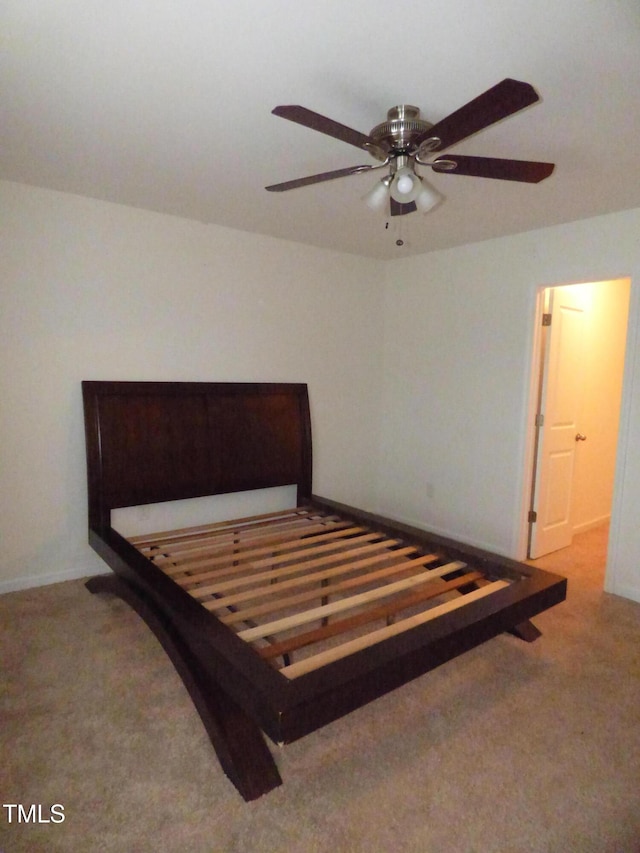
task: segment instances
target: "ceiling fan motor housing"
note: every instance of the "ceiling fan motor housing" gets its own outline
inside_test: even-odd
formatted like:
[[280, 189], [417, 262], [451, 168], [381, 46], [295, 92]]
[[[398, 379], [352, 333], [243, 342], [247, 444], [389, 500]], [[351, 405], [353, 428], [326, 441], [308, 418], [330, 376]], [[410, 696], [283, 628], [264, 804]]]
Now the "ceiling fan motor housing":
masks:
[[369, 135], [380, 148], [393, 155], [412, 153], [416, 148], [415, 140], [423, 136], [433, 125], [429, 122], [420, 118], [420, 109], [412, 105], [399, 105], [388, 110], [386, 121], [379, 124], [372, 129]]

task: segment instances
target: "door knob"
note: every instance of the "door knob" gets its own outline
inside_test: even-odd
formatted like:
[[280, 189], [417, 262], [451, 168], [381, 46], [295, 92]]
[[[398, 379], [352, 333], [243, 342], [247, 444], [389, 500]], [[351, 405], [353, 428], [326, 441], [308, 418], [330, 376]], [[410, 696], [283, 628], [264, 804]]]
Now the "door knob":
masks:
[[575, 437], [575, 442], [581, 441], [585, 441], [587, 440], [587, 436], [581, 433], [577, 433]]

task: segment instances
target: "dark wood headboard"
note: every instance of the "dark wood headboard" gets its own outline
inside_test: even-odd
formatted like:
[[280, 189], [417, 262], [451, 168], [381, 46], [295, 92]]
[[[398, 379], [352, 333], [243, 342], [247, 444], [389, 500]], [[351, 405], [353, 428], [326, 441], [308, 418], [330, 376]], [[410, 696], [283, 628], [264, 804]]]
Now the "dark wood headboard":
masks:
[[307, 385], [297, 383], [230, 383], [84, 381], [82, 385], [85, 420], [90, 525], [94, 530], [110, 526], [110, 511], [115, 508], [285, 485], [297, 485], [299, 505], [311, 496], [312, 464], [311, 431]]

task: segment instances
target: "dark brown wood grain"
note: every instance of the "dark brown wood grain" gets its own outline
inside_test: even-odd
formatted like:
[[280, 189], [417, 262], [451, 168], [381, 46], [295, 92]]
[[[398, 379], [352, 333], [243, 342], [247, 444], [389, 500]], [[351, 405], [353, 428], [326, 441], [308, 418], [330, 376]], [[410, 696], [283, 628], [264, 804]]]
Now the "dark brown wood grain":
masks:
[[[311, 433], [307, 386], [298, 383], [130, 383], [93, 381], [83, 383], [86, 437], [90, 544], [117, 575], [117, 580], [96, 579], [89, 582], [90, 591], [118, 594], [140, 614], [162, 643], [190, 693], [227, 774], [245, 799], [253, 799], [281, 782], [264, 743], [262, 731], [276, 742], [291, 742], [503, 632], [510, 631], [529, 641], [538, 635], [527, 620], [566, 597], [566, 581], [560, 577], [458, 542], [311, 495]], [[278, 671], [253, 648], [110, 526], [113, 508], [279, 485], [296, 485], [300, 505], [368, 527], [416, 548], [418, 554], [437, 553], [441, 561], [463, 561], [471, 572], [510, 583], [492, 595], [290, 680]], [[454, 573], [443, 577], [443, 583], [457, 578]]]
[[292, 484], [298, 484], [298, 504], [311, 494], [311, 433], [307, 388], [303, 384], [103, 382], [83, 382], [86, 443], [89, 480], [89, 512], [92, 526], [108, 526], [110, 510], [114, 508]]

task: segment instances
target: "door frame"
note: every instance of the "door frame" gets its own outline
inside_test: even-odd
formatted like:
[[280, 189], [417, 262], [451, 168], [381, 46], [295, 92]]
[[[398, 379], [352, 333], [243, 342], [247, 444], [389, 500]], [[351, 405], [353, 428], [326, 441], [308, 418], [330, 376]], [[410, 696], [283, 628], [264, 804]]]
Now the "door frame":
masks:
[[528, 520], [535, 473], [536, 446], [538, 434], [536, 419], [540, 397], [540, 366], [543, 355], [544, 329], [542, 325], [542, 316], [546, 308], [546, 291], [550, 288], [628, 279], [630, 283], [629, 306], [627, 322], [619, 430], [617, 443], [607, 562], [604, 581], [604, 591], [616, 592], [615, 573], [619, 543], [619, 507], [622, 500], [622, 489], [629, 438], [628, 434], [630, 397], [630, 382], [636, 344], [640, 329], [635, 322], [636, 304], [640, 297], [631, 274], [618, 273], [611, 276], [586, 277], [570, 281], [541, 284], [536, 286], [533, 335], [530, 342], [529, 385], [527, 401], [524, 443], [524, 474], [522, 500], [518, 523], [518, 559], [523, 560], [527, 559], [530, 526]]
[[543, 284], [537, 286], [535, 297], [535, 308], [533, 320], [533, 339], [530, 354], [528, 399], [526, 405], [526, 422], [524, 453], [523, 499], [518, 521], [519, 531], [519, 543], [517, 559], [523, 560], [527, 559], [529, 544], [530, 527], [528, 516], [532, 508], [531, 502], [534, 489], [538, 443], [538, 429], [536, 425], [536, 416], [539, 409], [541, 396], [541, 371], [544, 352], [544, 342], [545, 330], [541, 322], [546, 309], [546, 291], [555, 285]]

